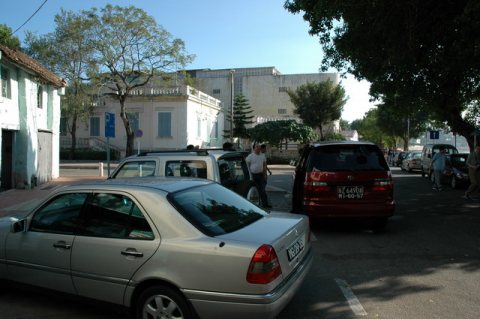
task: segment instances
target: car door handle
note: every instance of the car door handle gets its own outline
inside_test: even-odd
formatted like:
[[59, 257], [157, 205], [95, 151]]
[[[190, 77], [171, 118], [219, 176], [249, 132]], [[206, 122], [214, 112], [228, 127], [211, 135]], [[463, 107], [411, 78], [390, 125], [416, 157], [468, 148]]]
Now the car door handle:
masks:
[[71, 245], [66, 243], [65, 241], [60, 241], [53, 244], [54, 249], [55, 248], [66, 249], [70, 249], [71, 247]]
[[143, 253], [141, 252], [139, 252], [135, 249], [129, 248], [121, 252], [122, 255], [127, 256], [139, 257], [143, 257]]

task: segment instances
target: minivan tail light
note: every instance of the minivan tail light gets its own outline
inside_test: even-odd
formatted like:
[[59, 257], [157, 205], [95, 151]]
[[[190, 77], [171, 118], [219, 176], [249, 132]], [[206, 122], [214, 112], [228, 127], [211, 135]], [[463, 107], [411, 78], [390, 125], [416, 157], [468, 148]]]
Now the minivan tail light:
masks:
[[315, 191], [319, 192], [324, 191], [329, 191], [330, 189], [330, 188], [326, 182], [312, 181], [308, 182], [308, 181], [304, 183], [304, 189], [307, 190]]
[[391, 190], [393, 185], [393, 181], [390, 179], [375, 179], [372, 189], [374, 191], [387, 191]]
[[251, 260], [248, 270], [247, 277], [246, 276], [247, 282], [254, 284], [267, 284], [271, 282], [281, 275], [282, 273], [279, 261], [276, 253], [273, 247], [265, 244], [258, 248]]

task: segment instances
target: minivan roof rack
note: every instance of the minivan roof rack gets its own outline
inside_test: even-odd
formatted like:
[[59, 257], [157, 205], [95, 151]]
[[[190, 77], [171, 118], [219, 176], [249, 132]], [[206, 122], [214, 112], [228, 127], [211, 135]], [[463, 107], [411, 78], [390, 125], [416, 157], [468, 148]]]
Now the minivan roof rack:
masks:
[[238, 152], [242, 152], [244, 151], [234, 149], [214, 148], [204, 148], [200, 149], [177, 149], [167, 150], [147, 151], [141, 152], [136, 156], [145, 156], [158, 154], [175, 153], [196, 153], [196, 155], [203, 156], [208, 155], [210, 150], [211, 151], [227, 151]]

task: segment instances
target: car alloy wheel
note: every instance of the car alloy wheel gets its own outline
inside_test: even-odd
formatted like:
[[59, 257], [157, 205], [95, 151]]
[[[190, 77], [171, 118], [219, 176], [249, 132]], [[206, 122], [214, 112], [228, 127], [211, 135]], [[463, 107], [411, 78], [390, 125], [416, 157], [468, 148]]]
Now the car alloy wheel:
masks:
[[189, 306], [181, 294], [176, 291], [175, 290], [165, 286], [154, 286], [146, 289], [140, 296], [137, 309], [137, 319], [192, 319], [193, 316]]

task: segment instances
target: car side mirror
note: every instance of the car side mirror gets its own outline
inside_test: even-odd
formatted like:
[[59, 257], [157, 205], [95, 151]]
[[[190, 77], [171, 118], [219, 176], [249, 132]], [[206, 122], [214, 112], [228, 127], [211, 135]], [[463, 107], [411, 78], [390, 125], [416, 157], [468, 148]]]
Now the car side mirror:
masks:
[[27, 230], [27, 221], [26, 219], [22, 219], [20, 220], [16, 220], [12, 221], [11, 228], [11, 232], [13, 233], [26, 232]]

